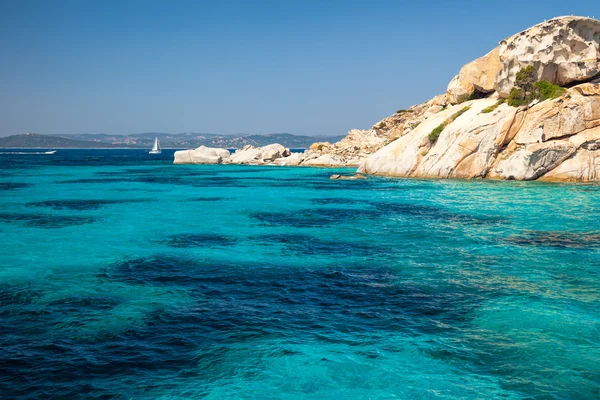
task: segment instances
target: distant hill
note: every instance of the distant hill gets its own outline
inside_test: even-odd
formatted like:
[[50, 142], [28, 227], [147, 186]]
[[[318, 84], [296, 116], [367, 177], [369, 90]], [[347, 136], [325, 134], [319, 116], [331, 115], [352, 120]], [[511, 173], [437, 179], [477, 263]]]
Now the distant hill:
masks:
[[25, 148], [114, 148], [118, 147], [139, 148], [150, 148], [156, 136], [158, 137], [163, 148], [195, 148], [202, 145], [221, 148], [241, 148], [247, 145], [262, 146], [274, 143], [278, 143], [290, 148], [307, 148], [315, 142], [326, 141], [333, 143], [340, 140], [345, 136], [303, 136], [284, 133], [279, 133], [248, 135], [241, 134], [233, 135], [224, 135], [205, 133], [186, 133], [174, 134], [149, 132], [131, 135], [87, 134], [65, 135], [44, 135], [29, 133], [0, 138], [0, 147]]
[[55, 136], [43, 135], [32, 133], [26, 133], [4, 137], [0, 137], [0, 148], [108, 148], [121, 147], [109, 143], [93, 142], [73, 139]]

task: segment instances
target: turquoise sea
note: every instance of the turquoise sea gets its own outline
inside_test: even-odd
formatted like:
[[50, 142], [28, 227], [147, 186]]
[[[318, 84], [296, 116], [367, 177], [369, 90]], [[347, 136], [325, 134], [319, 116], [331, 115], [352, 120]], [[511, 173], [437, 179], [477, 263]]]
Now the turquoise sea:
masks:
[[140, 150], [60, 150], [55, 154], [0, 154], [0, 398], [13, 399], [600, 399], [600, 186], [511, 182], [420, 180], [372, 178], [364, 181], [331, 181], [332, 169], [235, 166], [172, 166], [172, 150], [157, 157]]

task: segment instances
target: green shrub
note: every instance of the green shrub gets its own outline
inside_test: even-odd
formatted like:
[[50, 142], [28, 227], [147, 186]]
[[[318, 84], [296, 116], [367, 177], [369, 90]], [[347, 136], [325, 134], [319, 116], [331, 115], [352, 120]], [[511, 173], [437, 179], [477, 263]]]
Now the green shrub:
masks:
[[428, 137], [431, 143], [435, 143], [439, 137], [441, 133], [445, 127], [446, 125], [446, 121], [435, 128], [429, 133]]
[[537, 74], [535, 69], [531, 64], [529, 66], [522, 68], [516, 75], [515, 85], [526, 90], [532, 86], [537, 80]]
[[448, 125], [454, 121], [459, 117], [466, 112], [472, 107], [467, 106], [455, 113], [449, 118], [447, 119], [441, 124], [435, 128], [429, 133], [428, 137], [431, 143], [435, 143], [444, 129]]
[[541, 101], [549, 99], [554, 99], [559, 97], [566, 93], [566, 89], [543, 80], [536, 82], [533, 85], [534, 92], [536, 96], [535, 97]]
[[513, 87], [510, 92], [508, 100], [509, 105], [514, 107], [518, 107], [525, 104], [529, 104], [525, 101], [526, 98], [525, 91], [516, 87]]
[[498, 101], [493, 105], [483, 109], [481, 112], [482, 113], [490, 113], [497, 109], [500, 105], [504, 103], [506, 101], [503, 99], [501, 99]]
[[541, 101], [557, 98], [563, 95], [567, 90], [544, 80], [538, 81], [536, 72], [534, 66], [528, 66], [523, 68], [516, 74], [515, 87], [512, 88], [509, 95], [508, 104], [515, 107], [526, 105], [537, 99]]
[[414, 112], [414, 110], [408, 109], [409, 110], [403, 109], [401, 109], [396, 111], [397, 114], [412, 113]]
[[454, 114], [450, 117], [450, 121], [448, 123], [452, 122], [455, 120], [470, 109], [472, 107], [468, 106], [465, 106], [465, 107]]
[[409, 127], [412, 131], [413, 130], [420, 125], [421, 122], [415, 122], [410, 124], [409, 123]]

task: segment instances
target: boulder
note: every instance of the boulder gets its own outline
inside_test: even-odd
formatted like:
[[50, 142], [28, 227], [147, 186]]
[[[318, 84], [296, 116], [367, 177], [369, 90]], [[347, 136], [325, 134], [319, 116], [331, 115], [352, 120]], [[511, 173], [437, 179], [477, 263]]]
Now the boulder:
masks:
[[593, 182], [600, 181], [600, 150], [600, 143], [595, 143], [592, 150], [581, 149], [573, 156], [567, 159], [557, 167], [540, 178], [541, 181], [560, 182]]
[[489, 93], [495, 91], [495, 80], [497, 75], [502, 68], [499, 55], [500, 48], [498, 47], [485, 55], [463, 66], [459, 73], [450, 83], [447, 88], [446, 97], [447, 101], [451, 104], [456, 104], [466, 100], [476, 91], [483, 93]]
[[310, 150], [317, 151], [321, 151], [329, 149], [332, 147], [332, 144], [328, 142], [315, 142], [317, 143], [313, 143], [309, 148]]
[[345, 166], [344, 160], [340, 157], [335, 155], [329, 154], [325, 154], [316, 158], [306, 160], [300, 165], [307, 166], [335, 167]]
[[229, 162], [233, 164], [260, 164], [269, 163], [280, 158], [290, 156], [290, 150], [279, 144], [271, 144], [266, 146], [256, 148], [250, 145], [246, 146], [242, 149], [238, 150], [230, 156]]
[[534, 180], [555, 168], [563, 161], [575, 153], [576, 147], [568, 143], [553, 143], [551, 144], [534, 144], [526, 146], [516, 151], [507, 158], [499, 162], [495, 170], [495, 175], [508, 180]]
[[284, 157], [275, 159], [273, 162], [274, 165], [287, 166], [297, 166], [304, 160], [303, 155], [302, 153], [292, 153], [288, 156]]
[[215, 148], [209, 148], [205, 146], [201, 146], [192, 150], [186, 150], [176, 151], [174, 154], [174, 164], [219, 164], [228, 159], [230, 155], [229, 151], [225, 149]]
[[600, 21], [594, 19], [581, 17], [559, 17], [544, 22], [501, 41], [499, 53], [501, 68], [496, 78], [496, 89], [503, 98], [507, 98], [514, 85], [517, 72], [525, 66], [532, 65], [536, 68], [538, 78], [562, 86], [577, 82], [591, 80], [600, 73]]
[[366, 179], [368, 178], [364, 175], [360, 174], [350, 175], [351, 176], [346, 175], [334, 174], [330, 176], [330, 180], [361, 180]]
[[265, 163], [274, 161], [276, 159], [289, 156], [291, 153], [289, 149], [279, 144], [271, 144], [260, 148], [261, 152], [260, 156]]

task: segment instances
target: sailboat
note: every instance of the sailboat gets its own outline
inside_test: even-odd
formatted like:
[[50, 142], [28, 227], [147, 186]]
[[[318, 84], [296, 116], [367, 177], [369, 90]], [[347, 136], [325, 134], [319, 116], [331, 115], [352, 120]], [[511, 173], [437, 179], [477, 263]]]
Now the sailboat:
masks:
[[161, 154], [161, 150], [159, 142], [157, 137], [156, 137], [152, 148], [149, 152], [149, 154]]

